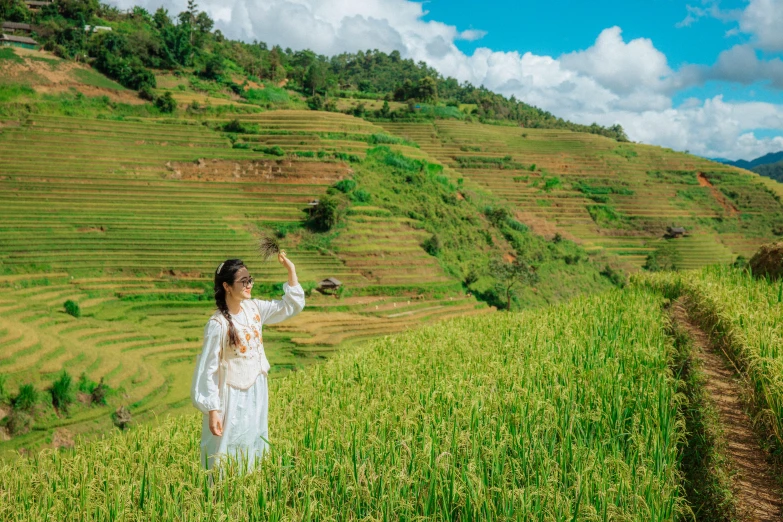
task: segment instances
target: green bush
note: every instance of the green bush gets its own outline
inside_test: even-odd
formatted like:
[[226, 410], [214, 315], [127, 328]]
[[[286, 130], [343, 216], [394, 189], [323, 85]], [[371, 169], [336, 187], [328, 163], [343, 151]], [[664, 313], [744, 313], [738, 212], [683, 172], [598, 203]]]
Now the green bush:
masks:
[[72, 300], [67, 300], [64, 304], [65, 312], [74, 317], [80, 317], [81, 314], [79, 304]]
[[6, 389], [7, 377], [6, 375], [0, 374], [0, 402], [1, 402], [5, 401], [7, 393]]
[[347, 193], [353, 190], [356, 186], [356, 182], [352, 179], [343, 179], [334, 184], [333, 187], [342, 192]]
[[235, 118], [230, 121], [226, 123], [222, 126], [222, 130], [225, 132], [240, 133], [244, 133], [248, 131], [241, 121]]
[[96, 383], [88, 378], [85, 372], [81, 372], [77, 386], [78, 391], [85, 393], [92, 393], [92, 392], [96, 386]]
[[50, 391], [53, 405], [59, 410], [67, 412], [69, 406], [74, 400], [74, 393], [71, 376], [64, 369], [58, 379], [54, 381], [49, 391]]
[[261, 152], [267, 154], [275, 156], [285, 156], [285, 151], [279, 146], [276, 145], [271, 147], [266, 147], [254, 148], [253, 150], [257, 152]]
[[433, 234], [430, 238], [426, 239], [422, 244], [422, 246], [427, 253], [433, 256], [437, 256], [440, 252], [442, 247], [440, 239], [437, 235]]
[[155, 100], [155, 105], [161, 112], [166, 113], [173, 113], [176, 109], [177, 103], [170, 92], [166, 92], [163, 96], [157, 97]]
[[27, 411], [32, 410], [36, 402], [37, 402], [38, 394], [33, 384], [23, 384], [25, 385], [20, 385], [18, 394], [12, 399], [12, 405], [15, 410], [23, 410]]
[[354, 191], [351, 195], [351, 199], [356, 202], [362, 203], [366, 203], [371, 202], [372, 196], [369, 192], [362, 188], [361, 188]]
[[328, 231], [339, 223], [342, 218], [344, 212], [344, 208], [340, 201], [336, 197], [328, 196], [323, 196], [315, 207], [311, 218], [309, 222], [310, 226], [316, 230], [321, 231]]
[[306, 281], [300, 283], [304, 291], [306, 297], [310, 297], [312, 295], [312, 291], [316, 289], [318, 285], [316, 282], [312, 281]]

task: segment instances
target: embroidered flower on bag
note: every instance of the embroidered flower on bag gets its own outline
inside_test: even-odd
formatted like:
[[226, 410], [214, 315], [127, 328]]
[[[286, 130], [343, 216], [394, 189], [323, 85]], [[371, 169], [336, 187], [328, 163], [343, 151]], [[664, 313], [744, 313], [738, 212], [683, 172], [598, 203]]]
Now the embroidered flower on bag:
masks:
[[257, 314], [255, 314], [254, 317], [255, 321], [260, 321], [260, 316]]
[[240, 352], [244, 354], [246, 352], [247, 348], [245, 345], [242, 345], [240, 349]]
[[251, 336], [249, 332], [248, 331], [245, 335], [247, 341], [250, 341], [251, 340]]

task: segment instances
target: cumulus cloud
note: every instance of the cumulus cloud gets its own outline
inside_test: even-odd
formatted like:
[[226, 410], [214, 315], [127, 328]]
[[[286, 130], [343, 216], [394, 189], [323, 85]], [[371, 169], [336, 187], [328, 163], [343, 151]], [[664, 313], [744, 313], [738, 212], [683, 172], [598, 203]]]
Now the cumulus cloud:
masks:
[[[735, 158], [782, 149], [779, 138], [757, 138], [753, 129], [783, 129], [781, 105], [726, 102], [720, 97], [704, 101], [692, 99], [675, 108], [670, 98], [676, 90], [712, 79], [744, 83], [767, 77], [775, 87], [783, 87], [783, 65], [780, 60], [759, 61], [751, 47], [737, 46], [722, 53], [713, 66], [687, 66], [673, 72], [664, 56], [647, 37], [624, 41], [620, 27], [610, 27], [601, 32], [592, 46], [556, 57], [516, 52], [499, 52], [482, 46], [468, 56], [455, 46], [457, 40], [477, 40], [485, 35], [484, 31], [459, 28], [433, 20], [425, 21], [422, 4], [406, 0], [267, 0], [258, 3], [247, 0], [201, 0], [200, 7], [215, 19], [216, 27], [229, 37], [248, 41], [259, 40], [295, 49], [308, 48], [325, 55], [371, 49], [389, 52], [397, 49], [403, 57], [426, 62], [443, 74], [519, 99], [578, 123], [622, 124], [631, 139], [706, 155]], [[694, 19], [704, 15], [742, 18], [742, 31], [753, 31], [760, 44], [777, 45], [773, 27], [760, 19], [783, 0], [752, 0], [747, 10], [731, 14], [712, 7], [689, 10]], [[141, 4], [151, 11], [163, 4], [173, 15], [185, 9], [187, 0], [113, 0], [121, 9]], [[783, 12], [780, 8], [771, 19]]]
[[731, 22], [738, 24], [727, 32], [729, 36], [743, 33], [752, 35], [754, 47], [768, 51], [783, 51], [783, 0], [748, 0], [748, 5], [743, 9], [735, 9], [727, 10], [721, 9], [718, 0], [707, 0], [704, 7], [686, 5], [687, 14], [685, 19], [675, 25], [680, 28], [688, 27], [700, 19], [706, 17], [716, 18], [724, 22]]
[[627, 132], [639, 141], [656, 144], [678, 150], [688, 150], [692, 153], [710, 157], [727, 157], [731, 159], [754, 158], [772, 151], [783, 150], [783, 136], [769, 137], [757, 137], [753, 131], [757, 129], [771, 129], [783, 132], [783, 106], [759, 102], [726, 102], [721, 95], [701, 102], [691, 99], [676, 108], [659, 111], [645, 111], [641, 113], [615, 113], [610, 118], [623, 120]]
[[783, 51], [783, 0], [751, 0], [749, 4], [739, 17], [739, 27], [742, 32], [753, 34], [759, 48], [769, 51]]
[[602, 31], [593, 46], [585, 50], [562, 55], [559, 60], [565, 67], [596, 79], [604, 86], [617, 93], [628, 94], [642, 88], [655, 91], [663, 89], [665, 80], [672, 72], [668, 65], [666, 56], [655, 48], [651, 40], [644, 38], [638, 38], [627, 43], [623, 41], [621, 28], [616, 26]]
[[468, 29], [470, 30], [465, 30], [458, 34], [457, 38], [461, 40], [474, 41], [478, 40], [486, 36], [487, 32], [482, 30]]

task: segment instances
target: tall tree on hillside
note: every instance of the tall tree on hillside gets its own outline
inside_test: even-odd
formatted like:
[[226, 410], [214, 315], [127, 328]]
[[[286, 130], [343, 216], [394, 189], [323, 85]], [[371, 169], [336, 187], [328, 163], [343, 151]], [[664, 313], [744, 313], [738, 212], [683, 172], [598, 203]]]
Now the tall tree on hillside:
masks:
[[428, 102], [429, 101], [436, 102], [438, 97], [437, 85], [434, 79], [430, 76], [426, 76], [418, 82], [416, 92], [417, 90], [417, 98], [422, 101]]
[[534, 267], [522, 259], [517, 258], [513, 262], [509, 263], [502, 260], [495, 260], [490, 263], [490, 268], [491, 274], [497, 281], [497, 288], [505, 294], [507, 305], [507, 310], [511, 310], [511, 298], [513, 290], [516, 286], [530, 285], [535, 284], [538, 280], [538, 276]]
[[305, 76], [304, 83], [305, 88], [311, 90], [313, 96], [326, 86], [327, 74], [325, 64], [317, 61], [310, 65]]

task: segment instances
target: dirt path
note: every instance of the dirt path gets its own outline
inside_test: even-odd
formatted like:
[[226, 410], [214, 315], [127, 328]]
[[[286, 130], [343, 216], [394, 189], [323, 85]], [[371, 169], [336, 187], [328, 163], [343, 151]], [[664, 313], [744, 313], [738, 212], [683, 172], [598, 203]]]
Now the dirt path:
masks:
[[708, 180], [704, 174], [700, 172], [697, 176], [699, 185], [705, 187], [709, 187], [713, 196], [716, 200], [730, 216], [735, 217], [740, 214], [739, 213], [738, 209]]
[[672, 318], [691, 335], [694, 345], [694, 356], [701, 360], [706, 378], [705, 389], [710, 400], [717, 410], [727, 444], [727, 450], [733, 469], [738, 471], [734, 481], [737, 488], [735, 492], [739, 510], [745, 520], [762, 522], [771, 521], [780, 521], [783, 517], [783, 499], [767, 455], [760, 447], [749, 418], [745, 413], [740, 396], [740, 385], [730, 364], [720, 352], [716, 352], [710, 342], [708, 337], [696, 324], [691, 321], [682, 302], [677, 301], [672, 308]]

